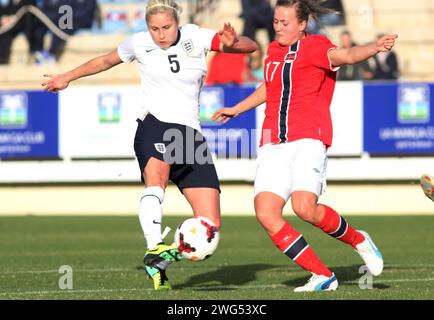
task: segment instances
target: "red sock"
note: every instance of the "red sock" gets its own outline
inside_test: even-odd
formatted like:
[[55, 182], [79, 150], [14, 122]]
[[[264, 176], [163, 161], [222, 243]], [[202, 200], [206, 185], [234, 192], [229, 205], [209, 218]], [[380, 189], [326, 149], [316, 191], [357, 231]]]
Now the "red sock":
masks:
[[288, 223], [285, 224], [280, 231], [271, 237], [272, 240], [277, 247], [301, 267], [305, 270], [320, 275], [324, 275], [328, 277], [332, 277], [332, 273], [320, 260], [309, 246], [303, 236]]
[[324, 217], [320, 223], [315, 226], [321, 229], [326, 233], [335, 238], [345, 243], [349, 244], [355, 248], [357, 244], [358, 244], [365, 240], [364, 236], [359, 232], [355, 230], [346, 222], [344, 218], [331, 208], [325, 205], [323, 205], [325, 208], [325, 213]]

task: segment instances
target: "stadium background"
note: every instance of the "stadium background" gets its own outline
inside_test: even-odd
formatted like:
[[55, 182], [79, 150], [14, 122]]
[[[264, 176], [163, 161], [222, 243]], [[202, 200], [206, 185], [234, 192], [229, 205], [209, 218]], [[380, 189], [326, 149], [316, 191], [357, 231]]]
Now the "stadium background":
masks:
[[[12, 65], [0, 67], [0, 87], [2, 96], [13, 93], [25, 117], [25, 123], [1, 123], [0, 130], [2, 136], [0, 154], [1, 214], [49, 214], [53, 213], [94, 214], [135, 214], [141, 188], [131, 143], [135, 128], [134, 113], [139, 87], [138, 69], [135, 63], [123, 65], [98, 75], [76, 81], [69, 89], [56, 95], [38, 92], [43, 74], [64, 72], [95, 56], [112, 50], [123, 40], [128, 32], [142, 27], [144, 2], [126, 1], [100, 1], [104, 29], [96, 31], [81, 31], [68, 40], [66, 52], [58, 65], [27, 65], [27, 45], [22, 35], [13, 43]], [[429, 98], [433, 88], [430, 82], [434, 77], [434, 39], [431, 31], [434, 24], [434, 2], [429, 0], [397, 1], [392, 4], [382, 0], [348, 0], [344, 2], [347, 26], [326, 27], [327, 34], [337, 43], [339, 31], [347, 27], [359, 43], [371, 41], [379, 31], [399, 34], [396, 50], [400, 62], [401, 76], [398, 83], [384, 82], [363, 82], [338, 83], [332, 107], [335, 127], [335, 137], [328, 168], [328, 191], [323, 199], [346, 213], [434, 213], [432, 205], [419, 190], [418, 179], [421, 173], [433, 173], [434, 140], [432, 112], [434, 102]], [[249, 133], [251, 148], [242, 154], [240, 159], [220, 157], [215, 161], [222, 183], [222, 214], [253, 214], [251, 183], [254, 175], [255, 135]], [[193, 20], [205, 27], [218, 29], [224, 21], [231, 21], [238, 30], [242, 30], [241, 7], [239, 0], [215, 0], [211, 1], [180, 1], [184, 8], [182, 23]], [[226, 128], [213, 126], [208, 117], [219, 106], [232, 104], [253, 90], [254, 83], [243, 88], [227, 86], [205, 89], [201, 99], [202, 105], [201, 117], [208, 131]], [[238, 130], [258, 128], [264, 112], [258, 110], [229, 125], [228, 139], [234, 142], [241, 136]], [[189, 214], [190, 209], [184, 198], [171, 185], [164, 210], [166, 214]], [[4, 135], [17, 132], [37, 135], [43, 132], [44, 142], [18, 140]], [[405, 109], [414, 95], [410, 92], [416, 92], [414, 115], [405, 116]], [[258, 30], [258, 39], [263, 47], [267, 44], [265, 30]], [[4, 117], [8, 111], [4, 102], [2, 112]], [[220, 156], [227, 147], [220, 145]]]
[[[137, 64], [124, 64], [101, 74], [75, 81], [67, 90], [55, 95], [39, 91], [43, 74], [64, 72], [91, 58], [114, 49], [134, 27], [143, 27], [140, 21], [145, 2], [129, 0], [100, 1], [105, 30], [82, 31], [68, 40], [66, 52], [58, 65], [27, 65], [27, 45], [22, 35], [14, 42], [11, 65], [0, 67], [0, 219], [3, 265], [1, 298], [58, 298], [57, 268], [65, 260], [74, 263], [85, 275], [74, 298], [140, 298], [143, 274], [132, 270], [142, 250], [141, 236], [136, 216], [139, 197], [143, 189], [133, 152], [132, 139], [136, 125], [134, 113], [140, 90]], [[434, 1], [344, 0], [347, 26], [327, 27], [328, 34], [335, 43], [342, 28], [348, 28], [359, 43], [371, 42], [379, 32], [397, 33], [399, 38], [395, 49], [399, 59], [401, 74], [399, 82], [338, 82], [332, 106], [335, 131], [334, 144], [330, 151], [327, 193], [320, 199], [345, 215], [361, 215], [350, 219], [373, 231], [385, 250], [390, 264], [383, 289], [399, 278], [398, 291], [378, 292], [371, 296], [353, 292], [353, 287], [343, 287], [341, 295], [330, 295], [336, 298], [432, 298], [432, 226], [433, 203], [423, 195], [418, 180], [422, 173], [434, 174], [434, 46]], [[221, 288], [242, 286], [252, 280], [248, 276], [267, 268], [271, 260], [285, 270], [288, 261], [275, 252], [254, 219], [252, 183], [255, 169], [256, 134], [249, 129], [259, 128], [264, 108], [259, 108], [230, 122], [226, 127], [217, 127], [208, 120], [215, 108], [234, 103], [254, 89], [254, 83], [243, 86], [206, 86], [201, 97], [201, 117], [208, 134], [226, 128], [224, 143], [213, 147], [217, 151], [216, 166], [222, 182], [221, 204], [223, 217], [227, 217], [228, 237], [222, 236], [224, 253], [194, 267], [176, 267], [187, 288], [217, 275], [225, 280], [212, 292], [188, 291], [171, 295], [148, 295], [149, 299], [232, 298], [287, 298], [287, 286], [295, 285], [295, 280], [275, 285], [280, 279], [260, 278], [259, 285], [251, 284], [251, 294], [229, 295]], [[217, 30], [226, 21], [232, 22], [237, 30], [242, 30], [241, 7], [239, 0], [180, 0], [184, 9], [182, 23], [193, 20], [202, 26]], [[169, 185], [164, 206], [164, 215], [191, 215], [191, 208], [175, 186]], [[249, 256], [231, 249], [235, 244], [264, 252], [249, 269], [230, 268], [225, 265], [247, 263]], [[352, 283], [358, 267], [338, 268], [343, 282]], [[348, 265], [354, 262], [341, 250], [332, 251], [340, 264]], [[312, 240], [316, 235], [295, 219], [291, 222]], [[319, 234], [324, 247], [319, 253], [333, 250], [335, 243]], [[69, 216], [52, 220], [33, 220], [34, 216]], [[264, 48], [267, 43], [265, 31], [260, 30], [257, 37]], [[250, 141], [246, 150], [240, 147], [239, 136]], [[167, 218], [169, 226], [175, 227], [181, 217]], [[231, 156], [223, 156], [230, 143], [234, 143]], [[239, 225], [250, 232], [239, 238]], [[291, 209], [287, 205], [285, 214], [293, 220]], [[249, 221], [232, 215], [250, 216]], [[264, 292], [271, 287], [275, 296]], [[92, 216], [104, 216], [103, 221]], [[216, 271], [202, 272], [215, 267]], [[424, 276], [424, 286], [419, 282]], [[126, 217], [104, 217], [109, 215]]]

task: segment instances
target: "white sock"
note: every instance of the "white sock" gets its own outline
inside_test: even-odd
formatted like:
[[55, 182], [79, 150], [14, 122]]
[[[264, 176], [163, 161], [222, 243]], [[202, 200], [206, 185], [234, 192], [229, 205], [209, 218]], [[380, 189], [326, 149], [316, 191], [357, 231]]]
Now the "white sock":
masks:
[[139, 218], [140, 222], [147, 244], [147, 248], [150, 249], [154, 247], [159, 243], [162, 242], [161, 230], [162, 214], [162, 204], [164, 197], [164, 191], [161, 187], [157, 186], [146, 187], [143, 193], [140, 201], [139, 210]]

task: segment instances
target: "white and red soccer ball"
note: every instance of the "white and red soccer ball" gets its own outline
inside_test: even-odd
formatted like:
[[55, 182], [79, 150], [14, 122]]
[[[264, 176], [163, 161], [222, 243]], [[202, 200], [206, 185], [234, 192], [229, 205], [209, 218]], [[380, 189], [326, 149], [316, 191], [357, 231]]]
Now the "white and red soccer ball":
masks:
[[423, 191], [427, 197], [433, 201], [434, 201], [434, 182], [433, 178], [429, 175], [427, 174], [423, 174], [420, 180], [420, 184], [422, 188]]
[[190, 218], [182, 222], [176, 229], [174, 241], [182, 256], [186, 259], [196, 261], [204, 260], [210, 257], [215, 251], [218, 245], [220, 236], [217, 228], [210, 220], [203, 217], [193, 217], [195, 218]]

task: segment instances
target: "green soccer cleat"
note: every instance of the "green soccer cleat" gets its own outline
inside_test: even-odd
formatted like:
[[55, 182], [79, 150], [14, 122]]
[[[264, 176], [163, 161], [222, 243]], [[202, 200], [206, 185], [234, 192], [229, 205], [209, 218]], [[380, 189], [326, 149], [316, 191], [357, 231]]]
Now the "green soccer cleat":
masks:
[[153, 282], [154, 288], [156, 290], [168, 290], [172, 289], [167, 277], [165, 271], [154, 267], [145, 266], [145, 270], [149, 277]]
[[168, 266], [172, 263], [176, 261], [181, 261], [182, 257], [177, 247], [173, 245], [165, 245], [164, 243], [160, 243], [151, 249], [147, 250], [143, 259], [144, 264], [147, 266], [157, 268], [161, 270], [166, 270]]

